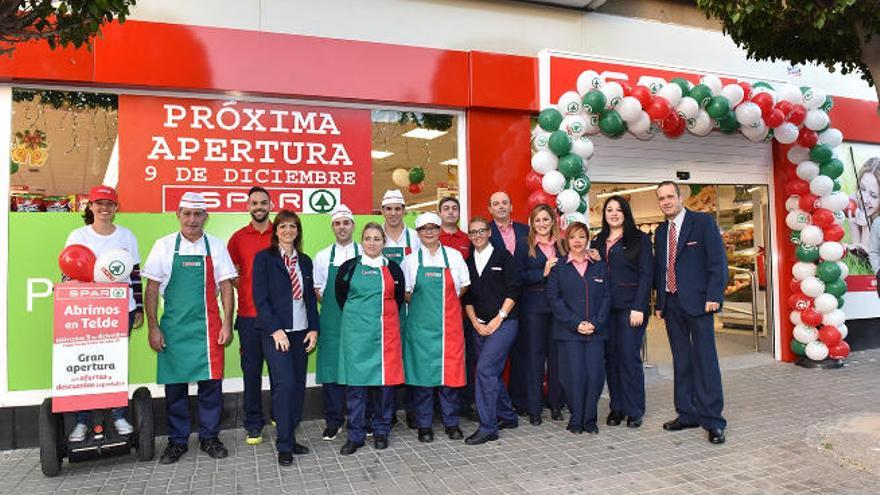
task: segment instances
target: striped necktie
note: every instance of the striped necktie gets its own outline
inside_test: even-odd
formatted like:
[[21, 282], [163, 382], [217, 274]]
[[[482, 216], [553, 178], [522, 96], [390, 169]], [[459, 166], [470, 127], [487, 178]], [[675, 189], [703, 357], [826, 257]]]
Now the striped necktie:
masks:
[[291, 283], [293, 300], [301, 300], [303, 295], [301, 284], [296, 270], [296, 266], [298, 258], [296, 254], [289, 256], [285, 252], [284, 257], [285, 265], [289, 275]]
[[667, 253], [668, 253], [667, 275], [666, 280], [668, 293], [669, 292], [673, 294], [677, 292], [675, 267], [677, 252], [677, 230], [674, 221], [670, 221], [669, 225]]

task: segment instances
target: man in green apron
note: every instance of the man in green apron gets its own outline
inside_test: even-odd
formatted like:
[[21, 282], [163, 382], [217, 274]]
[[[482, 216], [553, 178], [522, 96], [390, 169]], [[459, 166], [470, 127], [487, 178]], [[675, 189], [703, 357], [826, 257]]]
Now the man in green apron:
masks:
[[339, 204], [331, 214], [331, 225], [335, 238], [335, 242], [316, 254], [314, 258], [314, 284], [316, 295], [321, 304], [320, 324], [321, 328], [318, 339], [316, 381], [322, 384], [322, 390], [325, 420], [325, 429], [321, 437], [325, 440], [333, 440], [344, 423], [345, 387], [338, 383], [339, 326], [341, 314], [341, 310], [336, 299], [335, 283], [339, 267], [346, 261], [359, 255], [362, 251], [352, 238], [354, 227], [354, 219], [351, 211], [345, 204]]
[[[200, 448], [212, 458], [224, 458], [229, 454], [218, 437], [222, 407], [222, 384], [224, 360], [224, 346], [230, 342], [234, 308], [233, 280], [237, 274], [225, 244], [217, 238], [204, 233], [204, 225], [208, 217], [204, 196], [187, 191], [181, 198], [177, 212], [181, 230], [156, 240], [142, 272], [147, 281], [145, 296], [145, 307], [149, 330], [149, 345], [157, 354], [157, 383], [165, 385], [168, 444], [160, 460], [164, 464], [176, 463], [186, 451], [190, 428], [188, 384], [198, 382]], [[158, 317], [158, 300], [161, 293], [164, 303], [164, 310], [161, 321]], [[222, 300], [223, 316], [221, 320], [217, 297], [218, 291]]]
[[416, 228], [422, 245], [419, 250], [405, 258], [403, 265], [409, 302], [409, 311], [404, 328], [403, 351], [406, 381], [410, 388], [419, 441], [432, 442], [434, 437], [432, 428], [435, 390], [439, 397], [441, 417], [448, 437], [454, 440], [464, 438], [459, 426], [458, 406], [458, 392], [466, 383], [465, 373], [464, 336], [459, 295], [471, 284], [468, 270], [460, 251], [440, 245], [441, 218], [433, 212], [419, 214], [416, 220]]

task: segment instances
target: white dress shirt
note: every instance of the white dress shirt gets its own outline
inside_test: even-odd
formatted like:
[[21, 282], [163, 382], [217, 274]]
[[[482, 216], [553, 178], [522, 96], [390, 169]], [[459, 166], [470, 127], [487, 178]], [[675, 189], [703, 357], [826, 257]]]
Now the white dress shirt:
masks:
[[[341, 266], [344, 262], [354, 257], [356, 243], [352, 242], [345, 246], [335, 243], [318, 252], [313, 259], [313, 267], [314, 265], [313, 276], [314, 286], [319, 292], [323, 296], [325, 285], [326, 287], [330, 261], [331, 252], [335, 245], [335, 255], [333, 265], [337, 267]], [[358, 253], [362, 253], [363, 249], [359, 245], [357, 248]]]
[[489, 243], [482, 252], [475, 249], [473, 253], [475, 265], [478, 275], [482, 276], [482, 273], [490, 258], [495, 248]]
[[[677, 242], [680, 242], [681, 230], [686, 211], [683, 207], [682, 210], [673, 219], [670, 223], [675, 224], [676, 234], [676, 238]], [[667, 274], [669, 269], [669, 262], [672, 251], [668, 249], [669, 235], [671, 227], [667, 229], [667, 238], [663, 241], [667, 243], [667, 253], [666, 262]], [[669, 292], [669, 288], [667, 283], [666, 287], [666, 291]], [[666, 280], [668, 281], [668, 276]]]
[[[219, 289], [219, 283], [237, 277], [237, 272], [228, 252], [226, 244], [219, 239], [209, 234], [204, 235], [193, 243], [181, 235], [179, 250], [179, 255], [196, 255], [205, 256], [206, 252], [204, 238], [209, 242], [213, 266], [215, 285], [215, 294]], [[160, 293], [164, 294], [165, 289], [171, 277], [175, 243], [178, 231], [158, 239], [153, 246], [141, 273], [143, 277], [160, 283]]]
[[410, 242], [409, 246], [414, 253], [422, 246], [420, 240], [416, 231], [406, 226], [401, 233], [398, 239], [393, 239], [386, 230], [386, 238], [385, 247], [400, 247], [407, 248], [407, 231], [409, 234], [409, 238]]
[[360, 258], [360, 263], [367, 266], [377, 268], [387, 265], [388, 261], [382, 254], [374, 258], [369, 256], [363, 253]]
[[[304, 301], [305, 295], [305, 288], [301, 269], [301, 265], [298, 258], [295, 267], [295, 271], [300, 283], [300, 286], [303, 292], [303, 296], [299, 299], [292, 299], [292, 320], [293, 328], [289, 329], [285, 329], [286, 332], [306, 330], [308, 327], [308, 318]], [[283, 249], [279, 246], [280, 255], [282, 256], [282, 262], [284, 263], [283, 257], [284, 253]], [[294, 248], [291, 256], [299, 256], [295, 248]], [[285, 264], [285, 272], [286, 270], [286, 262]]]
[[421, 249], [405, 257], [402, 268], [405, 276], [406, 292], [412, 292], [416, 283], [419, 266], [419, 251], [422, 255], [423, 266], [428, 267], [446, 267], [442, 250], [446, 252], [447, 257], [457, 296], [460, 295], [463, 288], [470, 285], [470, 280], [467, 266], [460, 252], [454, 249], [440, 245], [433, 256], [426, 247], [422, 246]]

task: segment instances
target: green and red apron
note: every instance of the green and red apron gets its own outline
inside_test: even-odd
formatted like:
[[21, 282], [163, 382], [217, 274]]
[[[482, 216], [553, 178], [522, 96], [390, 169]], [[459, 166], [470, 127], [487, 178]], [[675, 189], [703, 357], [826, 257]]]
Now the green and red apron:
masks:
[[452, 387], [462, 387], [466, 385], [464, 353], [464, 338], [461, 308], [445, 249], [441, 248], [445, 267], [427, 267], [423, 265], [423, 252], [419, 249], [418, 256], [419, 265], [411, 298], [409, 303], [404, 335], [404, 359], [406, 384], [423, 387], [447, 386]]
[[157, 356], [157, 383], [162, 384], [188, 383], [211, 379], [222, 379], [224, 367], [224, 347], [218, 343], [222, 323], [220, 317], [210, 246], [206, 234], [201, 238], [205, 244], [206, 255], [183, 255], [179, 254], [181, 237], [179, 232], [176, 237], [170, 278], [164, 292], [164, 312], [159, 322], [166, 346]]
[[404, 383], [400, 329], [394, 282], [386, 262], [383, 267], [370, 267], [358, 261], [352, 273], [348, 294], [341, 316], [337, 383], [353, 386], [375, 386], [398, 385]]
[[[324, 287], [320, 318], [320, 328], [317, 351], [316, 376], [317, 383], [338, 383], [339, 355], [341, 310], [336, 299], [335, 282], [338, 273], [339, 267], [335, 266], [335, 251], [336, 243], [331, 248], [327, 278]], [[357, 244], [354, 244], [354, 255], [356, 259], [359, 255]]]
[[384, 247], [382, 253], [389, 260], [395, 262], [402, 267], [404, 258], [412, 252], [412, 247], [409, 228], [404, 227], [406, 247], [394, 246]]

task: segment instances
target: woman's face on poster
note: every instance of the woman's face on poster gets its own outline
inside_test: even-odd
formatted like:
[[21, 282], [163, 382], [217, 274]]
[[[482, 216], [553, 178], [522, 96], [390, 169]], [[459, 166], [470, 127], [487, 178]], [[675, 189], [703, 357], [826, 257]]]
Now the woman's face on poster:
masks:
[[862, 202], [865, 215], [869, 217], [876, 214], [880, 205], [880, 184], [873, 173], [868, 173], [863, 175], [859, 182], [860, 198]]

